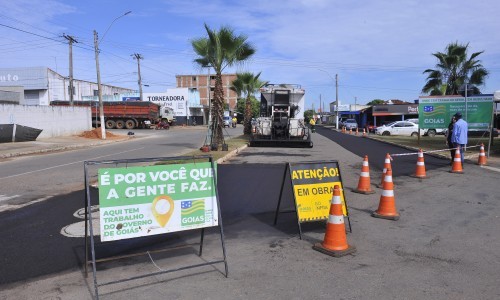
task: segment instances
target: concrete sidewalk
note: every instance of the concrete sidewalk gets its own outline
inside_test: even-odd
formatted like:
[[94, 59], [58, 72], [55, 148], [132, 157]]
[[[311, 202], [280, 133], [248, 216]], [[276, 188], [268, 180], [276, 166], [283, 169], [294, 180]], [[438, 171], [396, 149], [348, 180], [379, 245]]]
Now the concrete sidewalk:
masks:
[[4, 143], [0, 144], [0, 159], [10, 158], [15, 157], [28, 155], [39, 154], [83, 148], [124, 141], [128, 140], [134, 137], [124, 136], [115, 136], [106, 140], [91, 138], [79, 137], [81, 136], [70, 136], [58, 137], [39, 139], [35, 141]]

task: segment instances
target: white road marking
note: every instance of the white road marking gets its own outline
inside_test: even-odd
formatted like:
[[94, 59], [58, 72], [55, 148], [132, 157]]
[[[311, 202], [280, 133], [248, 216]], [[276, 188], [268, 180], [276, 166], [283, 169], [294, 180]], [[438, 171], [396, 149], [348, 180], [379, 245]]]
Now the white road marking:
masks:
[[489, 166], [483, 166], [485, 165], [481, 166], [483, 168], [498, 172], [500, 172], [500, 168], [491, 167]]
[[13, 175], [8, 176], [0, 178], [0, 180], [3, 179], [7, 179], [16, 177], [35, 173], [49, 170], [57, 168], [66, 166], [80, 163], [106, 157], [119, 154], [136, 151], [139, 150], [146, 148], [144, 147], [134, 149], [120, 152], [119, 152], [107, 155], [97, 157], [90, 159], [82, 160], [69, 163], [65, 164], [57, 165], [50, 167], [31, 171]]
[[26, 206], [37, 203], [43, 201], [44, 201], [54, 196], [48, 196], [46, 197], [45, 197], [35, 200], [26, 203], [15, 205], [17, 204], [12, 204], [0, 205], [0, 212], [6, 211], [19, 209]]

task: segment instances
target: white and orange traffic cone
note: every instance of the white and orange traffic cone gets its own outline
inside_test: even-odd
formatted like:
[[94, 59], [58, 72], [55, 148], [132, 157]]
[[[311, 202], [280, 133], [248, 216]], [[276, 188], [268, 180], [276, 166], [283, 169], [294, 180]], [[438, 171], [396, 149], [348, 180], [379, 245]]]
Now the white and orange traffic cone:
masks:
[[487, 165], [487, 161], [485, 153], [484, 145], [482, 143], [480, 146], [480, 151], [477, 164], [480, 165]]
[[369, 156], [365, 155], [362, 165], [361, 173], [359, 179], [357, 188], [352, 191], [354, 192], [364, 194], [372, 194], [376, 192], [371, 189], [370, 175], [368, 157]]
[[412, 177], [424, 179], [427, 178], [426, 173], [426, 171], [424, 159], [424, 155], [422, 149], [419, 149], [417, 160], [416, 169], [415, 173], [412, 175], [410, 176]]
[[363, 131], [362, 137], [366, 137], [366, 131], [364, 128]]
[[352, 128], [349, 129], [349, 134], [352, 135]]
[[452, 165], [452, 170], [451, 168], [450, 172], [453, 173], [463, 174], [463, 170], [462, 165], [460, 151], [461, 151], [460, 147], [457, 147], [455, 151], [455, 154]]
[[389, 167], [384, 178], [384, 183], [382, 193], [380, 200], [378, 209], [372, 213], [372, 217], [387, 219], [391, 220], [395, 220], [395, 221], [399, 219], [400, 215], [396, 209], [394, 191], [394, 186], [392, 178], [392, 171]]
[[334, 186], [333, 197], [331, 203], [330, 210], [325, 233], [324, 240], [322, 243], [316, 243], [313, 247], [313, 249], [328, 255], [336, 257], [340, 257], [355, 252], [356, 248], [353, 246], [348, 244], [346, 234], [340, 194], [339, 184]]
[[377, 187], [381, 188], [383, 187], [384, 179], [387, 169], [390, 169], [391, 167], [391, 158], [389, 153], [387, 153], [384, 162], [384, 166], [383, 170], [380, 184], [377, 185]]
[[355, 135], [358, 135], [358, 128], [356, 128]]

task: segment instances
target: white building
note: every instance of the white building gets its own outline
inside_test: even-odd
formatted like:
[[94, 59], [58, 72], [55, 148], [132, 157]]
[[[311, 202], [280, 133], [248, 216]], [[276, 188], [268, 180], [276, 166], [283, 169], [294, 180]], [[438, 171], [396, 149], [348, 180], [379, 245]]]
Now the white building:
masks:
[[[65, 77], [46, 67], [27, 67], [23, 68], [0, 68], [0, 91], [12, 91], [13, 86], [24, 90], [24, 95], [18, 98], [18, 104], [25, 105], [49, 105], [51, 101], [59, 100], [66, 101], [70, 101], [69, 88], [69, 78]], [[88, 96], [97, 96], [98, 90], [97, 83], [75, 79], [73, 79], [73, 87], [74, 85], [73, 98], [75, 101], [82, 100]], [[132, 92], [135, 90], [102, 84], [102, 89], [103, 99], [109, 96]], [[0, 99], [5, 101], [16, 102], [15, 100], [9, 99]], [[8, 98], [10, 94], [4, 94]]]

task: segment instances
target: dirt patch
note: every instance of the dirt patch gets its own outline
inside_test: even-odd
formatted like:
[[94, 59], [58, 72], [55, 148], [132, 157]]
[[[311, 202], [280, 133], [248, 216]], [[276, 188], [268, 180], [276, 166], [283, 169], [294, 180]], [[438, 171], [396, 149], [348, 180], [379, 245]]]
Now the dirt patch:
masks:
[[[96, 128], [95, 129], [88, 131], [84, 131], [81, 135], [80, 133], [79, 137], [89, 138], [87, 139], [102, 139], [101, 128]], [[123, 136], [114, 134], [108, 131], [106, 133], [106, 139], [119, 139], [123, 138]]]

